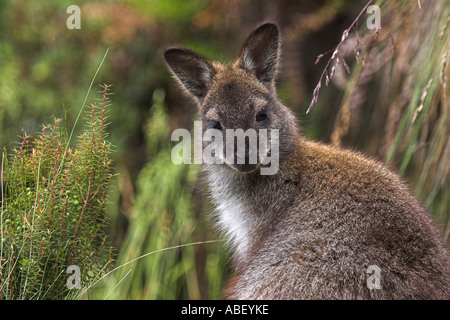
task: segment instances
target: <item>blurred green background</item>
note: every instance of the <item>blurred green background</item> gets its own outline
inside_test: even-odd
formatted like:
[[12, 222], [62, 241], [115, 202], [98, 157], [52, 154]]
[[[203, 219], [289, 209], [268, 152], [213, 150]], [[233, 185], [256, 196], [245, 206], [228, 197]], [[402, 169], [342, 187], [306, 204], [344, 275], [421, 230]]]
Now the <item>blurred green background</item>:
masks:
[[[163, 49], [170, 45], [186, 46], [211, 59], [229, 61], [236, 57], [247, 34], [262, 20], [275, 20], [284, 34], [282, 70], [277, 84], [281, 100], [296, 112], [304, 134], [310, 138], [358, 150], [388, 163], [396, 171], [400, 171], [414, 193], [425, 205], [441, 228], [446, 241], [450, 232], [449, 167], [450, 150], [449, 137], [449, 5], [442, 1], [377, 1], [381, 8], [381, 31], [367, 30], [363, 24], [368, 15], [363, 15], [341, 48], [341, 57], [352, 68], [349, 75], [340, 64], [328, 88], [322, 83], [318, 100], [309, 114], [305, 113], [326, 63], [341, 37], [343, 31], [350, 26], [366, 2], [356, 1], [291, 0], [273, 1], [225, 0], [76, 1], [54, 0], [44, 1], [0, 0], [0, 147], [8, 149], [18, 145], [23, 129], [28, 135], [38, 131], [42, 123], [48, 123], [52, 116], [63, 118], [65, 108], [69, 129], [73, 125], [93, 75], [108, 48], [108, 55], [95, 81], [90, 97], [97, 97], [103, 83], [111, 85], [111, 106], [108, 111], [109, 139], [115, 147], [113, 157], [117, 174], [110, 189], [110, 240], [117, 254], [115, 267], [119, 267], [88, 291], [82, 298], [147, 299], [219, 299], [228, 271], [226, 247], [221, 239], [208, 215], [212, 208], [205, 187], [197, 176], [198, 166], [175, 166], [170, 159], [170, 133], [177, 128], [192, 128], [196, 113], [195, 104], [184, 96], [168, 73], [162, 58]], [[66, 28], [67, 7], [74, 4], [81, 8], [81, 30]], [[356, 49], [362, 49], [364, 60], [356, 64]], [[331, 51], [315, 65], [316, 56]]]

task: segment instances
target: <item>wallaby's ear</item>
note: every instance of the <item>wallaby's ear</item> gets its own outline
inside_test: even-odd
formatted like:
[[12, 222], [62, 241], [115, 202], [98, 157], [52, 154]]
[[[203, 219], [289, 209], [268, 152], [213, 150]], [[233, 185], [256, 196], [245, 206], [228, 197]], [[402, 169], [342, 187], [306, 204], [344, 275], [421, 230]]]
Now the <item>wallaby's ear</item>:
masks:
[[249, 36], [243, 46], [240, 58], [240, 67], [254, 74], [257, 78], [257, 79], [265, 84], [272, 82], [274, 79], [278, 70], [279, 57], [280, 53], [280, 38], [278, 26], [274, 23], [264, 23], [254, 30]]
[[215, 72], [211, 63], [205, 58], [191, 50], [188, 49], [175, 47], [167, 49], [164, 54], [164, 57], [169, 67], [173, 74], [179, 81], [185, 89], [200, 100], [205, 97], [207, 92], [209, 83], [214, 76]]

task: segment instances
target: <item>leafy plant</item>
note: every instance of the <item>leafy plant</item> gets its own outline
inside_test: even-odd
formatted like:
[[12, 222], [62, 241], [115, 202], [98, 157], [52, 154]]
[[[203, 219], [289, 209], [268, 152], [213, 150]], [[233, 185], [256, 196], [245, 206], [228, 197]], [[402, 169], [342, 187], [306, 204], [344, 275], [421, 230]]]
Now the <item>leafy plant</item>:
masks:
[[68, 266], [77, 266], [81, 272], [80, 287], [84, 286], [102, 273], [105, 267], [111, 260], [111, 253], [108, 247], [106, 228], [108, 221], [105, 210], [108, 200], [108, 187], [113, 177], [110, 158], [111, 144], [106, 140], [105, 108], [107, 104], [108, 85], [104, 85], [102, 100], [91, 105], [84, 132], [79, 136], [75, 147], [69, 146], [70, 138], [61, 119], [53, 119], [53, 124], [44, 125], [40, 134], [35, 136], [24, 135], [21, 145], [10, 152], [5, 149], [2, 153], [1, 182], [2, 180], [1, 198], [0, 297], [4, 299], [61, 299], [73, 297], [73, 293], [67, 285], [68, 276], [67, 271]]

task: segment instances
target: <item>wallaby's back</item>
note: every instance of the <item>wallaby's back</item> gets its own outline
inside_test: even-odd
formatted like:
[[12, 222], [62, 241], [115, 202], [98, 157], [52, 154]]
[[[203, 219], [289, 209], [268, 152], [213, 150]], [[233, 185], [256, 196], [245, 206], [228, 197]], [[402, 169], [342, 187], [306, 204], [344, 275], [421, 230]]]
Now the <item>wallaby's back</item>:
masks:
[[[278, 27], [271, 23], [265, 23], [253, 31], [245, 42], [239, 58], [230, 66], [214, 63], [188, 49], [170, 48], [165, 53], [165, 58], [176, 79], [197, 101], [204, 132], [213, 129], [220, 133], [230, 129], [279, 130], [279, 142], [271, 139], [263, 151], [279, 154], [279, 169], [272, 175], [263, 175], [262, 170], [266, 165], [260, 158], [257, 164], [248, 163], [239, 165], [228, 159], [225, 163], [203, 165], [215, 207], [215, 217], [219, 226], [226, 234], [230, 243], [235, 271], [225, 291], [227, 298], [252, 299], [449, 299], [450, 256], [438, 230], [420, 204], [409, 192], [400, 179], [383, 165], [354, 152], [308, 141], [301, 136], [292, 112], [277, 99], [274, 81], [279, 65], [280, 43]], [[246, 162], [250, 153], [246, 145]]]

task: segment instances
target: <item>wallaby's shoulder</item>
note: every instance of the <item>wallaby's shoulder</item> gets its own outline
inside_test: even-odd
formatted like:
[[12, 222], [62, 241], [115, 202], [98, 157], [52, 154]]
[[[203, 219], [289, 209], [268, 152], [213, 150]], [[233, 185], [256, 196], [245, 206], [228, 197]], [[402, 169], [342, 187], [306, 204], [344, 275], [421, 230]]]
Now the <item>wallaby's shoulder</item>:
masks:
[[[374, 188], [379, 188], [379, 191], [393, 191], [399, 188], [403, 189], [405, 186], [399, 177], [389, 168], [376, 159], [371, 158], [356, 151], [337, 147], [319, 142], [311, 141], [302, 138], [298, 140], [297, 146], [285, 165], [283, 174], [290, 177], [301, 180], [312, 188], [316, 188], [331, 194], [335, 190], [345, 190], [349, 188], [355, 188], [362, 192], [369, 187]], [[377, 190], [370, 190], [371, 193]]]

